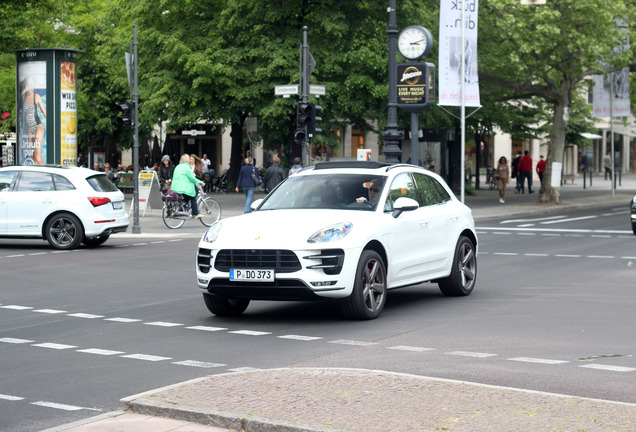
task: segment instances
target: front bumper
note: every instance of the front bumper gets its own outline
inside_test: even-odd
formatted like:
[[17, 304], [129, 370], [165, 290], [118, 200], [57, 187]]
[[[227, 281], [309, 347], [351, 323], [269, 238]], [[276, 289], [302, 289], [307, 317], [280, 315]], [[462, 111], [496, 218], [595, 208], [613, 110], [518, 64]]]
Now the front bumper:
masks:
[[[206, 293], [229, 298], [241, 298], [259, 300], [317, 300], [327, 298], [341, 298], [348, 297], [352, 291], [357, 263], [361, 250], [324, 249], [287, 251], [278, 251], [277, 255], [286, 257], [283, 263], [268, 259], [273, 250], [237, 250], [230, 260], [224, 251], [199, 247], [197, 255], [197, 280], [199, 288]], [[275, 269], [275, 280], [271, 282], [248, 282], [230, 281], [229, 276], [229, 268]], [[297, 265], [290, 265], [289, 255], [297, 260]], [[246, 254], [252, 254], [250, 259], [243, 259]]]

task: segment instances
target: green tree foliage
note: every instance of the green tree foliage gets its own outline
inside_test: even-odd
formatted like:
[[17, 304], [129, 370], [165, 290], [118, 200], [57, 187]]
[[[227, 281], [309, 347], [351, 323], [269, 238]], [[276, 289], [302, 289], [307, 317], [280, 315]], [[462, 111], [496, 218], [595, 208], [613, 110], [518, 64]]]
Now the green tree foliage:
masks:
[[[586, 86], [585, 80], [594, 72], [603, 72], [603, 61], [614, 67], [629, 66], [636, 69], [634, 44], [625, 52], [618, 52], [614, 49], [623, 43], [624, 36], [615, 21], [620, 18], [629, 23], [636, 23], [636, 8], [631, 0], [551, 0], [544, 5], [522, 6], [518, 0], [486, 0], [480, 3], [480, 78], [502, 87], [514, 90], [519, 98], [539, 97], [550, 105], [552, 117], [550, 123], [550, 143], [547, 158], [546, 179], [551, 177], [552, 162], [562, 162], [566, 135], [575, 98]], [[543, 202], [559, 202], [559, 188], [554, 188], [546, 181], [539, 198]], [[634, 27], [627, 30], [633, 35]]]

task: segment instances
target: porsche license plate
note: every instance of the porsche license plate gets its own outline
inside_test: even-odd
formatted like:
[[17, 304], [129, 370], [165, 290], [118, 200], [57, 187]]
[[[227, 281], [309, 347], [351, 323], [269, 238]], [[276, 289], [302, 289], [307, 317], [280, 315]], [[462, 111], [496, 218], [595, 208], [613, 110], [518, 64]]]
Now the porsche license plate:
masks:
[[235, 281], [267, 282], [274, 282], [275, 278], [275, 274], [274, 270], [270, 269], [230, 269], [230, 280]]

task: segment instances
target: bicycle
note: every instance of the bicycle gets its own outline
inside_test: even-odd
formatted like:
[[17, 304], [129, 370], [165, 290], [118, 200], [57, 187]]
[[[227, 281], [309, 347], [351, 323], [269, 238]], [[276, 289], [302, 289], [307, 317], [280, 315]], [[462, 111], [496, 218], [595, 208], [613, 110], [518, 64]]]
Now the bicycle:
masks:
[[497, 188], [497, 180], [495, 177], [495, 170], [491, 168], [487, 168], [486, 182], [489, 187], [490, 190]]
[[[164, 205], [162, 211], [162, 218], [165, 225], [171, 229], [178, 229], [184, 224], [185, 220], [193, 218], [191, 214], [189, 203], [184, 200], [182, 194], [177, 194], [172, 191], [169, 191], [163, 195]], [[221, 216], [221, 208], [218, 202], [210, 197], [205, 197], [202, 188], [198, 186], [199, 192], [197, 195], [197, 206], [199, 210], [199, 214], [203, 216], [200, 220], [202, 224], [209, 227], [219, 220]]]

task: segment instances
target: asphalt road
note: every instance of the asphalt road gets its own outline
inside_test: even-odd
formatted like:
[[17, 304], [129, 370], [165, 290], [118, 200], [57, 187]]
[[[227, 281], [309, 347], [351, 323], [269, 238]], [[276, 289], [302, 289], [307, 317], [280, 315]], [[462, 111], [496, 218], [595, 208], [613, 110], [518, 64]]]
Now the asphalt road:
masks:
[[358, 322], [343, 319], [336, 304], [253, 302], [241, 318], [218, 318], [209, 314], [197, 289], [193, 265], [199, 228], [192, 224], [185, 238], [113, 238], [100, 248], [58, 253], [41, 241], [0, 241], [0, 431], [36, 431], [117, 409], [121, 397], [202, 376], [247, 368], [330, 366], [378, 369], [627, 402], [636, 402], [636, 361], [634, 357], [636, 237], [629, 230], [625, 205], [523, 218], [489, 220], [478, 223], [479, 244], [478, 284], [471, 297], [443, 298], [435, 284], [425, 284], [391, 292], [383, 315], [375, 321]]

